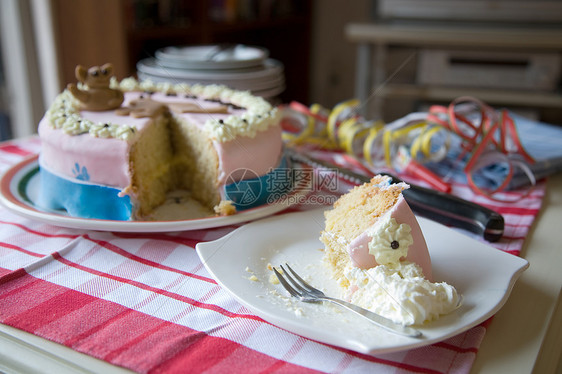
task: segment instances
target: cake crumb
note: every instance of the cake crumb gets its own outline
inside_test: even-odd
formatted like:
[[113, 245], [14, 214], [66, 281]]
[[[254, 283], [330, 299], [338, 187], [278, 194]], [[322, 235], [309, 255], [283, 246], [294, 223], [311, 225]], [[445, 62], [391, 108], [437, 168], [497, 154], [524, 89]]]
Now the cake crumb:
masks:
[[[269, 279], [269, 283], [274, 285], [278, 285], [279, 284], [279, 280], [276, 274], [275, 273], [271, 273]], [[274, 269], [274, 267], [270, 263], [267, 264], [267, 268], [269, 271], [273, 271]], [[283, 269], [280, 268], [276, 270], [281, 274], [283, 274]]]
[[228, 200], [221, 200], [219, 204], [216, 206], [214, 208], [215, 213], [221, 216], [227, 216], [232, 215], [236, 213], [236, 207], [234, 206], [232, 201]]
[[251, 281], [257, 282], [259, 279], [254, 275], [250, 276], [248, 279]]

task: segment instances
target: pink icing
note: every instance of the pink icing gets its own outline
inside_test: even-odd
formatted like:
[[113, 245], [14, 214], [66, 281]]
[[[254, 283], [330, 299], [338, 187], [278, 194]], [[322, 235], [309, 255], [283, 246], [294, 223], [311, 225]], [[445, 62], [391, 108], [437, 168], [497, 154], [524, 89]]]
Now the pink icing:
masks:
[[[426, 278], [431, 281], [432, 277], [431, 261], [425, 240], [416, 218], [402, 195], [400, 195], [398, 200], [394, 207], [384, 215], [389, 215], [399, 223], [408, 224], [411, 228], [411, 234], [413, 239], [413, 243], [409, 248], [405, 260], [416, 263], [421, 267]], [[376, 221], [373, 226], [351, 241], [347, 247], [349, 253], [354, 266], [364, 269], [368, 269], [378, 265], [373, 254], [369, 253], [368, 243], [373, 239], [367, 232], [377, 225]]]
[[282, 143], [281, 130], [280, 126], [271, 126], [270, 128], [257, 134], [255, 138], [245, 137], [240, 137], [230, 141], [222, 143], [214, 142], [219, 157], [220, 167], [219, 183], [224, 183], [227, 177], [232, 173], [232, 177], [236, 179], [241, 176], [244, 169], [248, 169], [260, 176], [266, 174], [279, 163], [279, 156], [282, 150]]
[[[188, 113], [176, 114], [186, 119], [187, 122], [197, 125], [201, 128], [209, 119], [217, 119], [215, 120], [225, 119], [232, 115], [239, 115], [245, 112], [245, 109], [234, 109], [230, 107], [227, 113]], [[199, 107], [208, 109], [223, 106], [223, 104], [202, 99], [184, 98], [180, 95], [167, 95], [163, 93], [157, 92], [151, 95], [151, 99], [164, 103], [175, 103], [188, 102], [197, 104]]]
[[[76, 165], [81, 169], [85, 167], [88, 172], [90, 182], [125, 188], [130, 184], [130, 176], [128, 166], [128, 154], [130, 145], [127, 141], [110, 138], [97, 138], [87, 134], [70, 136], [59, 129], [54, 129], [44, 117], [40, 122], [38, 131], [42, 141], [41, 162], [50, 169], [63, 175], [75, 177]], [[255, 137], [242, 137], [226, 142], [213, 141], [219, 160], [219, 183], [223, 183], [227, 176], [240, 168], [249, 169], [259, 175], [264, 175], [277, 165], [282, 147], [281, 128], [275, 125], [264, 131], [258, 132]], [[113, 112], [97, 112], [81, 111], [82, 117], [97, 123], [110, 123], [134, 126], [141, 133], [151, 119], [117, 115]], [[211, 115], [213, 119], [224, 119], [231, 115], [243, 113], [245, 110], [229, 108], [229, 114], [187, 113], [181, 114], [188, 122], [202, 127]], [[164, 102], [181, 102], [181, 97], [172, 96], [156, 93], [151, 98]], [[135, 92], [126, 92], [124, 105], [143, 94]], [[204, 107], [218, 106], [222, 104], [206, 101], [189, 99], [190, 102], [196, 102]]]
[[62, 130], [53, 129], [44, 118], [40, 123], [38, 131], [42, 141], [41, 156], [41, 163], [55, 172], [72, 177], [76, 177], [74, 171], [79, 172], [83, 167], [87, 170], [90, 182], [108, 185], [123, 188], [129, 185], [130, 181], [128, 168], [127, 155], [129, 146], [127, 142], [117, 139], [102, 139], [92, 137], [88, 134], [73, 136], [65, 134]]

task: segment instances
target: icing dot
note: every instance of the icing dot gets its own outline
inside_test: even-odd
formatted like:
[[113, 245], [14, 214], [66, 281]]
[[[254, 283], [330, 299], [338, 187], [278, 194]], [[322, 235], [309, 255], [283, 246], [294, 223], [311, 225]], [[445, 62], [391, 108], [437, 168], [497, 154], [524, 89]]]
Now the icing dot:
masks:
[[390, 245], [392, 249], [398, 249], [399, 247], [399, 242], [397, 240], [393, 240], [395, 241], [392, 241]]

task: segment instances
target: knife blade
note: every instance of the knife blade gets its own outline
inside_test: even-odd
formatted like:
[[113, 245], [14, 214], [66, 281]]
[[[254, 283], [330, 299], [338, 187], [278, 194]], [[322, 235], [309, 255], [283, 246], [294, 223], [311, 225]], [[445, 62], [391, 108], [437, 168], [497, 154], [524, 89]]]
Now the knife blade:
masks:
[[[504, 230], [504, 219], [502, 215], [488, 208], [452, 195], [413, 184], [408, 183], [411, 187], [403, 191], [403, 195], [413, 211], [417, 214], [445, 225], [461, 228], [480, 235], [485, 239], [491, 242], [497, 241], [502, 237]], [[350, 170], [291, 150], [287, 152], [291, 160], [318, 168], [325, 169], [335, 169], [345, 179], [356, 184], [362, 184], [370, 181], [371, 177], [357, 173]], [[379, 173], [391, 177], [394, 184], [402, 181], [395, 176], [387, 173]]]

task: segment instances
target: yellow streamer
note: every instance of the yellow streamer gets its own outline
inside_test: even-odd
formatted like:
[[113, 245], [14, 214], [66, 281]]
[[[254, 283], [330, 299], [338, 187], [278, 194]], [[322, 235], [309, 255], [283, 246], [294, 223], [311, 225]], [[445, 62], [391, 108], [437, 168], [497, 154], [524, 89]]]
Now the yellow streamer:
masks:
[[421, 158], [425, 160], [435, 160], [448, 149], [448, 140], [436, 151], [432, 151], [432, 141], [437, 133], [443, 130], [441, 127], [426, 123], [425, 120], [412, 120], [403, 124], [396, 124], [392, 126], [387, 126], [381, 121], [367, 121], [363, 118], [356, 115], [354, 109], [361, 103], [356, 99], [351, 99], [338, 104], [331, 111], [318, 104], [314, 104], [310, 107], [308, 117], [300, 105], [297, 109], [299, 114], [307, 117], [306, 122], [301, 118], [301, 131], [297, 134], [286, 133], [283, 138], [295, 144], [309, 144], [328, 149], [340, 149], [350, 154], [364, 159], [368, 163], [374, 166], [379, 166], [383, 163], [392, 167], [396, 151], [400, 146], [408, 148], [412, 159]]
[[340, 116], [343, 112], [359, 105], [360, 101], [357, 99], [353, 99], [346, 101], [336, 105], [329, 115], [327, 123], [327, 130], [329, 139], [334, 143], [337, 144], [337, 131], [338, 121]]

